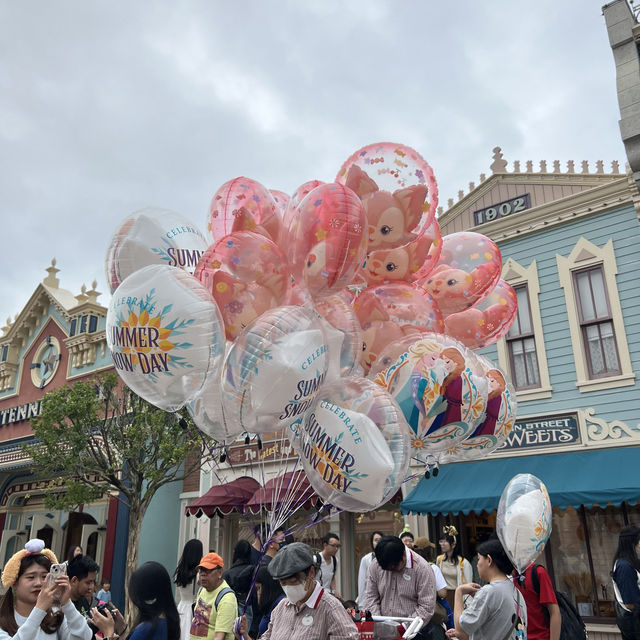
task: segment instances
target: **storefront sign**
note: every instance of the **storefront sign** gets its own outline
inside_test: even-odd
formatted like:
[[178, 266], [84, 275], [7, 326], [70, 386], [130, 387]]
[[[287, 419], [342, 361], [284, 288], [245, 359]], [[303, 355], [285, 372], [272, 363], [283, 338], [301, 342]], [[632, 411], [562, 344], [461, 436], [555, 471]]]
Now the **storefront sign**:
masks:
[[516, 421], [514, 426], [506, 441], [498, 450], [509, 450], [529, 448], [538, 448], [571, 444], [580, 442], [580, 433], [577, 413], [568, 413]]
[[0, 426], [8, 425], [9, 424], [28, 420], [41, 414], [41, 401], [32, 402], [6, 409], [0, 411]]
[[279, 460], [295, 455], [295, 453], [289, 443], [280, 440], [278, 441], [262, 442], [262, 448], [259, 448], [257, 444], [242, 445], [236, 445], [229, 448], [227, 452], [228, 459], [231, 464], [240, 465], [247, 465], [259, 462], [263, 462]]

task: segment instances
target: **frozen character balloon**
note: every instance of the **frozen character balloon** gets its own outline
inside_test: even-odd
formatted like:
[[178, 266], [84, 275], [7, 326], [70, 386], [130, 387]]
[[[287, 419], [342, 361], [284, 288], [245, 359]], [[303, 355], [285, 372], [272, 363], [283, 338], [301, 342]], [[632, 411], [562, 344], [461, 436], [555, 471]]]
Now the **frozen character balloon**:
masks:
[[[458, 342], [440, 334], [419, 334], [405, 338], [397, 344], [390, 344], [380, 357], [381, 364], [372, 369], [370, 376], [379, 384], [388, 389], [400, 406], [414, 434], [412, 445], [414, 457], [427, 463], [427, 456], [454, 446], [460, 442], [476, 428], [484, 416], [487, 394], [487, 384], [479, 364], [473, 353]], [[387, 357], [387, 351], [391, 352], [392, 358]]]
[[232, 231], [243, 230], [255, 231], [274, 241], [278, 238], [282, 222], [275, 202], [270, 192], [257, 181], [244, 177], [238, 177], [227, 182], [218, 189], [211, 201], [207, 223], [207, 228], [214, 242], [227, 235]]
[[445, 320], [445, 333], [457, 339], [469, 348], [476, 349], [488, 346], [495, 343], [508, 332], [517, 314], [517, 295], [513, 288], [505, 280], [499, 280], [495, 287], [488, 296], [469, 309], [449, 315]]
[[431, 294], [438, 304], [444, 316], [459, 312], [469, 308], [488, 296], [499, 280], [502, 264], [501, 254], [496, 244], [484, 235], [471, 232], [461, 232], [444, 236], [442, 240], [442, 249], [439, 260], [434, 269], [424, 278], [418, 282]]
[[366, 375], [370, 370], [372, 365], [387, 344], [407, 334], [427, 331], [441, 332], [443, 328], [442, 315], [431, 297], [418, 287], [401, 282], [366, 288], [356, 297], [352, 304], [363, 330], [362, 351], [360, 355], [360, 362]]
[[484, 371], [488, 384], [488, 399], [484, 419], [470, 436], [455, 447], [448, 449], [440, 455], [439, 462], [446, 463], [483, 458], [500, 447], [507, 438], [512, 429], [516, 419], [517, 407], [516, 397], [514, 388], [508, 381], [504, 373], [489, 360], [482, 356], [477, 356]]
[[290, 226], [287, 252], [292, 273], [298, 286], [303, 286], [311, 298], [323, 297], [338, 292], [350, 283], [362, 264], [366, 251], [366, 215], [361, 201], [351, 189], [334, 183], [317, 186], [299, 204]]
[[218, 304], [224, 320], [227, 339], [234, 340], [245, 327], [267, 310], [283, 304], [287, 295], [290, 278], [289, 267], [283, 254], [273, 242], [263, 236], [250, 232], [244, 231], [232, 233], [210, 247], [203, 256], [194, 275], [206, 286]]
[[105, 268], [106, 278], [112, 294], [126, 277], [140, 269], [151, 264], [166, 265], [183, 269], [189, 273], [193, 273], [199, 260], [207, 247], [207, 242], [200, 230], [182, 215], [171, 210], [152, 207], [148, 207], [137, 211], [126, 217], [117, 228], [109, 241], [105, 258]]

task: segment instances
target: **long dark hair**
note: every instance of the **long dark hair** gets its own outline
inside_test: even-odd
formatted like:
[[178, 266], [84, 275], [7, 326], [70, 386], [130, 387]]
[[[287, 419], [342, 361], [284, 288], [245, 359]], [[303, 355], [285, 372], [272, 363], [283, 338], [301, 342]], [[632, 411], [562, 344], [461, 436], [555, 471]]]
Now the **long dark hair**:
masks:
[[195, 579], [197, 572], [197, 568], [203, 556], [203, 546], [201, 541], [197, 539], [191, 539], [185, 545], [177, 567], [174, 573], [174, 582], [180, 587], [186, 587]]
[[258, 600], [258, 606], [261, 613], [265, 615], [269, 612], [275, 601], [280, 595], [284, 595], [284, 592], [279, 582], [273, 578], [268, 570], [267, 566], [262, 566], [259, 570], [257, 575], [256, 582], [261, 585], [261, 589], [260, 596]]
[[138, 610], [138, 616], [134, 628], [141, 624], [146, 622], [150, 623], [150, 627], [147, 631], [146, 636], [153, 637], [160, 618], [165, 616], [167, 624], [167, 640], [180, 640], [180, 623], [179, 614], [173, 596], [170, 576], [164, 567], [159, 563], [151, 561], [145, 563], [132, 574], [129, 581], [129, 596]]
[[[19, 628], [15, 619], [14, 610], [15, 605], [13, 594], [13, 586], [8, 589], [0, 602], [0, 627], [11, 636], [16, 635]], [[51, 562], [48, 557], [39, 554], [26, 555], [22, 558], [16, 583], [26, 570], [35, 563], [49, 571], [51, 566]], [[61, 625], [64, 617], [63, 613], [60, 611], [54, 614], [49, 609], [45, 617], [40, 624], [40, 628], [47, 634], [52, 634], [56, 632]]]
[[250, 564], [251, 560], [251, 551], [252, 547], [250, 543], [246, 540], [239, 540], [236, 544], [233, 551], [232, 561], [232, 565], [241, 564]]
[[640, 571], [640, 559], [638, 559], [635, 548], [640, 540], [640, 527], [633, 525], [628, 525], [621, 529], [619, 536], [617, 551], [614, 557], [613, 566], [615, 567], [616, 560], [623, 560], [629, 563], [636, 571]]
[[445, 553], [444, 555], [443, 561], [449, 561], [452, 563], [457, 565], [461, 556], [459, 552], [459, 548], [457, 538], [458, 537], [450, 533], [444, 532], [440, 539], [441, 540], [446, 540], [449, 544], [451, 548], [451, 555], [449, 559]]

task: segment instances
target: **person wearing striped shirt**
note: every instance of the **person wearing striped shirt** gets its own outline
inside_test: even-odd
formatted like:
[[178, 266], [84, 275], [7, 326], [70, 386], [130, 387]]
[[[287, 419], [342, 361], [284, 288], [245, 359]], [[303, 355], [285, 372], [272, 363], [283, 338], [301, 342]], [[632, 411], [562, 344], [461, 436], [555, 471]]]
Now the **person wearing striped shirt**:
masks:
[[429, 636], [429, 626], [435, 608], [436, 590], [434, 573], [428, 562], [404, 545], [398, 536], [383, 536], [375, 548], [375, 557], [370, 566], [361, 609], [370, 611], [373, 615], [422, 618], [424, 626], [415, 640], [426, 640]]

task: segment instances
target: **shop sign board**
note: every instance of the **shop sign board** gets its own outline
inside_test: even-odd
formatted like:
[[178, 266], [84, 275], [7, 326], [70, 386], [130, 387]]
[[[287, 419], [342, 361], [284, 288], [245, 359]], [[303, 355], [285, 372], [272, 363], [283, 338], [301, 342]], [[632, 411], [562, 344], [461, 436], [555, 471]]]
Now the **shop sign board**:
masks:
[[580, 443], [581, 441], [578, 416], [575, 412], [535, 417], [516, 421], [512, 430], [507, 439], [499, 449], [501, 451], [520, 449], [541, 448]]

